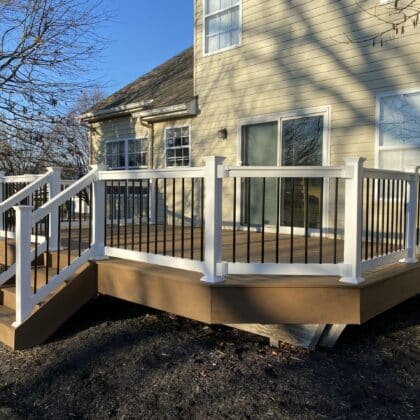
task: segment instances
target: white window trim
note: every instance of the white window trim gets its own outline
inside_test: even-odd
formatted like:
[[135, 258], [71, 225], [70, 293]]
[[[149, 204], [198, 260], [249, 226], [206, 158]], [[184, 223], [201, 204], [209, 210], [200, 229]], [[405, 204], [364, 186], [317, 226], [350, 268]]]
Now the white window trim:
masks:
[[420, 87], [411, 88], [398, 90], [381, 92], [376, 95], [375, 125], [375, 143], [374, 166], [375, 168], [379, 168], [380, 156], [380, 152], [383, 150], [401, 150], [418, 149], [420, 146], [412, 145], [388, 146], [380, 146], [380, 102], [382, 98], [390, 96], [403, 95], [407, 94], [420, 93]]
[[[324, 116], [323, 148], [322, 153], [322, 166], [330, 166], [331, 123], [331, 105], [325, 105], [325, 106], [301, 109], [294, 110], [277, 113], [245, 118], [238, 120], [237, 125], [237, 165], [242, 167], [242, 146], [243, 140], [242, 136], [243, 132], [242, 127], [248, 125], [272, 122], [277, 122], [278, 126], [278, 144], [279, 144], [277, 160], [278, 166], [282, 167], [281, 162], [282, 150], [281, 125], [282, 121], [304, 117], [319, 116]], [[324, 179], [324, 199], [322, 204], [325, 220], [329, 220], [329, 179]], [[241, 184], [239, 184], [237, 197], [236, 208], [237, 209], [236, 220], [242, 220], [241, 216]]]
[[[192, 141], [192, 129], [191, 124], [187, 124], [183, 125], [177, 125], [169, 126], [165, 127], [164, 133], [164, 137], [163, 141], [164, 145], [164, 164], [165, 168], [182, 168], [191, 167], [192, 165], [192, 147], [191, 149]], [[189, 152], [189, 165], [187, 166], [167, 166], [167, 147], [166, 143], [167, 135], [166, 137], [167, 130], [172, 129], [180, 129], [185, 128], [188, 127], [189, 129], [189, 146], [188, 144]], [[185, 147], [187, 146], [183, 146], [181, 147]]]
[[[106, 140], [104, 145], [105, 149], [105, 164], [107, 161], [107, 155], [106, 150], [108, 142], [109, 143], [124, 142], [125, 163], [126, 163], [124, 167], [111, 168], [111, 170], [127, 170], [144, 169], [148, 169], [149, 165], [149, 148], [150, 146], [149, 137], [133, 137], [132, 136], [128, 137], [111, 139]], [[128, 164], [128, 141], [130, 141], [131, 140], [146, 140], [148, 144], [147, 157], [147, 159], [148, 165], [144, 165], [129, 167]]]
[[203, 51], [203, 56], [210, 56], [221, 53], [238, 48], [242, 46], [243, 19], [243, 11], [242, 13], [243, 8], [242, 6], [243, 0], [239, 0], [239, 22], [240, 20], [239, 29], [240, 32], [239, 37], [239, 41], [237, 44], [210, 52], [206, 52], [206, 18], [219, 13], [230, 9], [238, 6], [232, 6], [222, 9], [221, 9], [216, 12], [211, 13], [207, 15], [206, 12], [206, 0], [202, 0], [203, 22], [202, 21], [203, 27], [202, 33], [203, 39], [202, 45]]

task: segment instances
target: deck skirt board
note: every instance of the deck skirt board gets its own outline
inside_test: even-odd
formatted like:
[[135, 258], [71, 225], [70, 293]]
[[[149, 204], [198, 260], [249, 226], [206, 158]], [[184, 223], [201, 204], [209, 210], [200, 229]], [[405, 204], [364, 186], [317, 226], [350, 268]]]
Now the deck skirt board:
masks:
[[326, 324], [337, 325], [358, 324], [419, 293], [420, 264], [409, 265], [397, 263], [385, 270], [378, 269], [366, 274], [366, 281], [359, 285], [340, 284], [339, 277], [327, 276], [260, 276], [228, 275], [223, 282], [212, 285], [200, 281], [201, 273], [112, 258], [106, 261], [98, 261], [98, 292], [207, 323], [220, 324]]

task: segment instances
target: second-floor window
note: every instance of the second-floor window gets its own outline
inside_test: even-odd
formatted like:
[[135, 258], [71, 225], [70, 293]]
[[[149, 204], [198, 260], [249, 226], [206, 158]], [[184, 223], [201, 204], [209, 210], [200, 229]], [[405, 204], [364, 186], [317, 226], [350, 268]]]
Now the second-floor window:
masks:
[[419, 165], [420, 159], [420, 91], [413, 91], [413, 92], [389, 94], [381, 95], [378, 99], [379, 113], [378, 130], [379, 128], [378, 155], [378, 164], [380, 168], [399, 170], [406, 170], [410, 167]]
[[111, 169], [124, 169], [147, 168], [148, 142], [148, 138], [144, 138], [140, 139], [131, 139], [108, 141], [105, 148], [106, 159], [105, 159], [107, 166]]
[[208, 54], [224, 50], [239, 45], [241, 41], [241, 0], [204, 0], [204, 21], [205, 53]]

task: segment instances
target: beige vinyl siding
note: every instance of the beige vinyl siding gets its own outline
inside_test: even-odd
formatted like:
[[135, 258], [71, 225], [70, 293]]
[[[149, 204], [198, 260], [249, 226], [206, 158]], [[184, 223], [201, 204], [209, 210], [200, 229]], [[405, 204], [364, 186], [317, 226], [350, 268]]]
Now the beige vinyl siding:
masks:
[[[325, 0], [313, 1], [297, 0], [293, 2], [270, 0], [262, 2], [257, 0], [243, 0], [243, 30], [241, 47], [211, 56], [204, 56], [202, 50], [202, 0], [196, 0], [196, 54], [195, 92], [199, 97], [201, 113], [194, 123], [194, 131], [200, 135], [195, 140], [195, 149], [206, 155], [209, 151], [226, 156], [228, 163], [236, 163], [239, 139], [237, 124], [239, 119], [314, 107], [331, 106], [331, 143], [330, 154], [331, 164], [340, 164], [345, 156], [363, 155], [368, 159], [367, 165], [373, 166], [375, 154], [375, 132], [376, 94], [380, 92], [420, 87], [420, 31], [407, 27], [405, 36], [392, 42], [386, 43], [384, 47], [340, 42], [345, 40], [345, 35], [366, 36], [379, 32], [378, 21], [362, 11], [354, 1], [335, 1]], [[217, 141], [217, 129], [222, 126], [227, 127], [229, 134], [227, 141]], [[363, 2], [364, 7], [379, 5], [378, 1]], [[385, 11], [383, 7], [378, 6], [377, 11]]]

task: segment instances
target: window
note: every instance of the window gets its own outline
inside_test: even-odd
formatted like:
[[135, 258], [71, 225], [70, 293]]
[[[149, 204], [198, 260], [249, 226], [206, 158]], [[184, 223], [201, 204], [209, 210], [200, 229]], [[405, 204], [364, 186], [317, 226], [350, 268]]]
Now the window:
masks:
[[122, 169], [143, 168], [147, 167], [148, 143], [147, 137], [142, 139], [129, 139], [106, 142], [106, 164], [111, 169]]
[[241, 0], [204, 0], [204, 23], [205, 53], [207, 54], [227, 49], [239, 45], [241, 41], [241, 23], [240, 10]]
[[166, 167], [185, 166], [190, 166], [191, 163], [190, 158], [190, 129], [187, 125], [186, 127], [168, 128], [165, 131], [165, 139], [166, 161]]
[[384, 95], [378, 98], [379, 113], [378, 130], [378, 166], [385, 169], [404, 170], [409, 166], [414, 166], [419, 164], [420, 160], [420, 91], [411, 93], [401, 94]]

